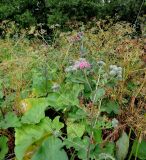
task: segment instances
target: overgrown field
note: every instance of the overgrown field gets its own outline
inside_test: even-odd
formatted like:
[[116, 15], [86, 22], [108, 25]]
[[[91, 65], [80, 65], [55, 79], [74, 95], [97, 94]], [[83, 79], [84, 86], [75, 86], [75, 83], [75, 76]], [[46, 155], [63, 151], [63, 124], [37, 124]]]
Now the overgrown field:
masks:
[[90, 160], [123, 160], [146, 159], [146, 63], [143, 54], [143, 39], [139, 38], [131, 39], [134, 30], [127, 23], [108, 24], [101, 22], [96, 22], [93, 27], [83, 26], [71, 32], [60, 32], [56, 29], [52, 44], [48, 44], [43, 38], [28, 40], [24, 34], [15, 40], [8, 37], [0, 40], [0, 160], [68, 160]]

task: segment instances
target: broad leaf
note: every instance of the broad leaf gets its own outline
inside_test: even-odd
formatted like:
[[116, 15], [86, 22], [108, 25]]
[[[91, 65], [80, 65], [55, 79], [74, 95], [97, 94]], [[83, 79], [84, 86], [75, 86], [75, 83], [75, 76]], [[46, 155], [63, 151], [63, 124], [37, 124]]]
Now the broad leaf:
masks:
[[105, 159], [110, 160], [116, 160], [113, 156], [107, 153], [100, 153], [98, 156], [98, 160], [105, 160], [103, 159], [107, 160]]
[[83, 85], [76, 84], [72, 86], [70, 84], [66, 84], [63, 89], [61, 94], [60, 95], [60, 96], [57, 101], [58, 105], [61, 106], [79, 106], [79, 102], [78, 97], [79, 93], [83, 90]]
[[94, 95], [93, 97], [93, 101], [96, 102], [100, 100], [105, 94], [105, 89], [103, 88], [98, 88], [95, 94], [94, 92], [95, 97]]
[[[85, 159], [87, 158], [87, 154], [88, 148], [90, 141], [89, 137], [83, 137], [83, 139], [82, 139], [78, 137], [71, 139], [67, 139], [64, 141], [64, 145], [65, 144], [67, 148], [71, 148], [73, 147], [77, 152], [77, 154], [79, 158], [84, 160]], [[94, 146], [92, 143], [90, 146], [90, 150], [93, 150]]]
[[64, 84], [66, 85], [62, 87], [60, 92], [58, 93], [50, 93], [47, 98], [48, 102], [48, 104], [55, 108], [56, 110], [65, 109], [65, 107], [70, 106], [68, 107], [75, 106], [79, 106], [79, 101], [78, 97], [79, 93], [83, 90], [83, 86], [78, 84], [73, 85], [69, 84]]
[[103, 153], [111, 155], [114, 155], [115, 148], [115, 144], [113, 142], [109, 142], [103, 147], [102, 148], [99, 144], [97, 145], [96, 145], [94, 154], [98, 157], [99, 157], [99, 155]]
[[117, 142], [116, 143], [116, 155], [118, 160], [124, 160], [126, 157], [128, 152], [129, 146], [129, 138], [125, 132], [123, 132], [121, 136]]
[[85, 119], [86, 119], [87, 115], [88, 116], [86, 112], [86, 111], [83, 110], [76, 107], [75, 107], [71, 109], [73, 110], [72, 111], [68, 113], [68, 117], [70, 117], [70, 118], [75, 120], [78, 121]]
[[39, 148], [37, 152], [36, 152], [32, 158], [32, 160], [61, 160], [59, 159], [64, 160], [68, 160], [68, 158], [66, 152], [65, 152], [63, 148], [62, 150], [63, 145], [62, 141], [60, 139], [53, 136], [51, 136], [45, 140]]
[[32, 98], [28, 99], [25, 99], [22, 103], [23, 106], [21, 106], [26, 108], [26, 111], [22, 117], [21, 121], [23, 122], [21, 123], [34, 124], [39, 123], [41, 119], [43, 119], [45, 117], [45, 113], [44, 112], [48, 106], [48, 102], [47, 99], [43, 98]]
[[137, 139], [136, 141], [135, 139], [133, 146], [132, 147], [132, 151], [133, 155], [139, 158], [140, 159], [145, 160], [146, 158], [146, 141], [142, 140], [140, 144]]
[[21, 124], [18, 117], [12, 112], [8, 112], [10, 113], [7, 113], [5, 117], [0, 123], [0, 128], [2, 129], [6, 129], [12, 127], [20, 127], [21, 125]]
[[67, 81], [70, 81], [74, 83], [82, 84], [86, 84], [87, 82], [85, 79], [84, 75], [79, 73], [79, 72], [74, 73], [76, 74], [72, 74], [68, 73], [67, 76]]
[[93, 131], [94, 139], [96, 143], [101, 143], [102, 141], [102, 130], [100, 129], [94, 129]]
[[110, 101], [106, 100], [108, 101], [104, 101], [102, 105], [102, 111], [104, 111], [110, 114], [112, 112], [116, 113], [114, 114], [119, 114], [120, 110], [119, 105], [116, 101]]
[[85, 131], [85, 124], [82, 123], [84, 122], [77, 122], [79, 123], [75, 122], [74, 122], [70, 119], [68, 119], [67, 124], [67, 135], [69, 139], [71, 139], [77, 137], [82, 137]]
[[50, 130], [52, 133], [53, 134], [56, 136], [57, 136], [61, 133], [60, 132], [59, 133], [60, 129], [64, 127], [64, 124], [60, 122], [59, 123], [59, 118], [61, 117], [58, 116], [56, 117], [55, 117], [53, 121], [50, 121], [48, 125], [49, 125], [50, 129]]
[[38, 72], [34, 73], [33, 77], [33, 81], [32, 88], [33, 95], [40, 97], [41, 96], [45, 96], [49, 90], [49, 86], [51, 88], [49, 85], [51, 84], [47, 83], [50, 81], [46, 81], [45, 75], [44, 77], [41, 73], [36, 73]]
[[22, 160], [25, 154], [28, 149], [33, 143], [44, 139], [54, 134], [56, 136], [57, 136], [61, 128], [64, 126], [63, 123], [59, 122], [59, 117], [56, 117], [53, 121], [50, 119], [46, 117], [45, 119], [41, 120], [41, 122], [35, 125], [36, 124], [30, 125], [26, 125], [26, 124], [21, 127], [15, 129], [15, 150], [16, 158], [20, 160]]
[[0, 139], [0, 160], [4, 160], [5, 156], [8, 152], [8, 148], [7, 141], [8, 141], [7, 137], [3, 136], [1, 136]]
[[46, 118], [42, 120], [39, 124], [35, 125], [24, 125], [21, 127], [15, 129], [15, 151], [16, 157], [18, 160], [22, 160], [29, 146], [33, 144], [35, 142], [39, 140], [47, 135], [48, 135], [48, 136], [52, 134], [52, 132], [49, 125], [47, 124], [51, 123], [51, 120], [48, 118]]
[[55, 93], [51, 93], [47, 95], [49, 96], [46, 98], [48, 102], [48, 104], [52, 107], [58, 107], [59, 109], [59, 106], [57, 102], [57, 101], [60, 96], [60, 94], [56, 92]]
[[52, 122], [52, 126], [51, 124], [53, 130], [54, 128], [57, 132], [58, 131], [65, 126], [64, 125], [63, 123], [59, 122], [59, 118], [60, 118], [58, 115], [57, 118], [56, 116]]

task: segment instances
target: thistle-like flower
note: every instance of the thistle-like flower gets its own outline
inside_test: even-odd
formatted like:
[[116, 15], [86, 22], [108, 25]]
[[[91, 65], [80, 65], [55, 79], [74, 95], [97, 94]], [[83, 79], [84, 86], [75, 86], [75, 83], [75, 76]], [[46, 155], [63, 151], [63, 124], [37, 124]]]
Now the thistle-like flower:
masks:
[[101, 60], [96, 63], [101, 67], [106, 65], [107, 64], [103, 61]]
[[109, 75], [114, 76], [116, 76], [118, 80], [122, 80], [122, 68], [120, 67], [115, 66], [117, 65], [110, 65], [109, 68], [110, 70]]
[[91, 67], [90, 63], [84, 59], [81, 58], [80, 60], [75, 62], [74, 67], [74, 68], [78, 69], [82, 69], [89, 68]]
[[90, 63], [83, 58], [78, 59], [80, 60], [75, 61], [74, 65], [72, 65], [66, 68], [65, 71], [66, 72], [74, 71], [80, 69], [80, 70], [85, 69], [87, 69], [91, 67]]

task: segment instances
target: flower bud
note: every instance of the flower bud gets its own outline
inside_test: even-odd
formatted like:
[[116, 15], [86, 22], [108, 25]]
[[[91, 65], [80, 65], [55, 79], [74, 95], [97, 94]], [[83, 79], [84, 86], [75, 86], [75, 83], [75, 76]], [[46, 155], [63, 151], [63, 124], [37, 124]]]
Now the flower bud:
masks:
[[117, 66], [115, 65], [111, 65], [109, 66], [110, 70], [117, 69]]
[[105, 66], [107, 64], [103, 61], [99, 61], [96, 63], [100, 66]]
[[112, 70], [109, 72], [109, 75], [114, 76], [117, 74], [116, 71]]

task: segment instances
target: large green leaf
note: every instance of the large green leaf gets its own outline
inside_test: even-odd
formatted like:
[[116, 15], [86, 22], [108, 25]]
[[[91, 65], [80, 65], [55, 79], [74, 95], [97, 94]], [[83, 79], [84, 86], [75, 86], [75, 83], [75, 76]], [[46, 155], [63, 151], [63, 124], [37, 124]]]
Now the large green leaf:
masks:
[[56, 109], [56, 110], [65, 109], [65, 107], [70, 106], [70, 107], [73, 106], [79, 106], [79, 101], [78, 97], [79, 93], [83, 90], [83, 85], [75, 84], [74, 85], [70, 84], [66, 84], [63, 86], [62, 87], [59, 93], [52, 93], [48, 94], [47, 100], [48, 100], [49, 105], [50, 105]]
[[59, 133], [60, 129], [64, 127], [64, 124], [60, 122], [59, 123], [59, 118], [61, 117], [58, 116], [53, 119], [55, 120], [50, 121], [49, 124], [50, 130], [52, 133], [53, 134], [56, 136], [57, 136], [61, 133]]
[[60, 139], [53, 136], [51, 136], [47, 138], [42, 144], [39, 148], [37, 152], [36, 152], [32, 158], [32, 160], [68, 160], [68, 158], [66, 152], [65, 152], [63, 148], [62, 150], [63, 145], [62, 141]]
[[56, 117], [53, 121], [47, 117], [44, 118], [44, 119], [39, 122], [41, 123], [35, 124], [24, 124], [24, 125], [20, 127], [15, 129], [15, 151], [16, 157], [18, 160], [22, 160], [27, 150], [33, 143], [38, 141], [39, 140], [49, 136], [53, 134], [56, 136], [59, 132], [62, 127], [64, 126], [63, 123], [59, 122], [59, 117]]
[[[93, 152], [94, 146], [94, 144], [91, 144], [90, 143], [90, 141], [89, 137], [85, 136], [82, 138], [82, 139], [78, 137], [76, 137], [72, 139], [65, 139], [65, 140], [64, 142], [67, 148], [71, 148], [73, 147], [77, 152], [77, 154], [79, 158], [80, 159], [84, 160], [87, 159], [87, 154], [89, 145], [90, 144], [90, 149], [91, 152]], [[90, 156], [92, 156], [91, 154]]]
[[119, 114], [120, 110], [119, 105], [116, 101], [112, 101], [106, 100], [107, 101], [103, 101], [102, 108], [101, 107], [102, 111], [104, 111], [110, 114], [112, 112], [116, 113], [114, 114]]
[[67, 75], [67, 81], [70, 81], [74, 83], [82, 84], [86, 84], [87, 82], [84, 76], [84, 75], [79, 72], [77, 72], [73, 74], [69, 73]]
[[0, 138], [0, 160], [4, 160], [5, 156], [8, 152], [8, 148], [7, 143], [8, 139], [6, 138], [8, 137], [2, 136]]
[[64, 124], [60, 122], [59, 123], [59, 119], [60, 117], [58, 115], [57, 118], [56, 116], [52, 122], [52, 128], [58, 131], [65, 126], [64, 125]]
[[12, 112], [8, 112], [5, 117], [0, 123], [0, 128], [2, 129], [6, 129], [12, 127], [20, 127], [21, 125], [21, 124], [18, 117]]
[[34, 124], [39, 123], [41, 119], [43, 119], [45, 117], [45, 113], [44, 112], [48, 106], [49, 105], [47, 99], [43, 98], [28, 98], [30, 99], [25, 99], [22, 104], [27, 108], [29, 108], [24, 114], [22, 117], [21, 121], [23, 122], [21, 123]]
[[73, 121], [70, 119], [68, 119], [67, 122], [67, 135], [69, 139], [71, 139], [77, 137], [82, 137], [85, 131], [85, 124], [82, 122], [78, 122], [78, 123]]
[[47, 81], [46, 77], [41, 74], [43, 73], [39, 73], [35, 72], [33, 76], [33, 80], [32, 89], [33, 95], [40, 97], [41, 96], [45, 96], [49, 90], [50, 87], [51, 89], [49, 82], [50, 81]]
[[107, 144], [103, 147], [101, 147], [98, 143], [95, 148], [94, 153], [96, 156], [97, 157], [99, 158], [99, 155], [103, 153], [108, 154], [113, 156], [114, 154], [115, 149], [115, 145], [113, 142], [110, 142], [106, 143]]
[[50, 106], [59, 108], [59, 106], [57, 102], [57, 101], [60, 96], [60, 94], [56, 92], [54, 93], [52, 93], [48, 94], [47, 100]]
[[139, 159], [146, 160], [146, 141], [142, 140], [141, 142], [138, 142], [138, 140], [135, 140], [133, 146], [132, 147], [132, 151], [133, 155], [139, 158]]
[[105, 94], [105, 89], [103, 88], [99, 88], [96, 90], [96, 94], [95, 92], [94, 95], [92, 98], [94, 102], [96, 102], [100, 100]]
[[93, 132], [94, 139], [96, 143], [101, 143], [102, 141], [102, 130], [100, 129], [94, 129]]
[[129, 138], [125, 132], [124, 131], [119, 139], [116, 143], [116, 155], [118, 160], [124, 160], [125, 159], [128, 152], [129, 146]]
[[63, 89], [61, 95], [60, 93], [60, 98], [59, 96], [57, 103], [59, 104], [57, 105], [64, 106], [69, 106], [67, 105], [72, 106], [78, 106], [79, 104], [78, 96], [79, 94], [83, 89], [84, 88], [83, 85], [75, 84], [73, 86], [69, 84], [66, 84]]
[[85, 119], [86, 119], [87, 115], [88, 116], [86, 112], [86, 111], [83, 110], [78, 108], [79, 107], [73, 107], [71, 112], [68, 113], [68, 117], [70, 117], [70, 118], [75, 120], [78, 121]]
[[39, 124], [35, 125], [23, 125], [22, 127], [18, 128], [15, 129], [15, 151], [16, 157], [18, 160], [22, 160], [24, 155], [25, 155], [25, 153], [30, 145], [31, 145], [35, 142], [42, 138], [46, 135], [51, 135], [52, 133], [51, 129], [50, 131], [50, 126], [47, 124], [51, 123], [51, 120], [48, 118], [46, 118], [42, 120]]

